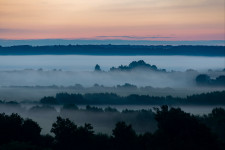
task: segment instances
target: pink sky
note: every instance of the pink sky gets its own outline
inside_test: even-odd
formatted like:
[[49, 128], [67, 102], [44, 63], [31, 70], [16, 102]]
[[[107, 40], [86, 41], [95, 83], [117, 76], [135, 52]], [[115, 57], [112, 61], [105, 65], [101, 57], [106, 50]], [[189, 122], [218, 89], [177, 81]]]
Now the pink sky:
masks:
[[190, 0], [186, 1], [180, 0], [0, 0], [0, 39], [44, 39], [48, 38], [52, 39], [56, 38], [69, 39], [117, 39], [140, 40], [221, 40], [225, 40], [225, 15], [224, 0]]

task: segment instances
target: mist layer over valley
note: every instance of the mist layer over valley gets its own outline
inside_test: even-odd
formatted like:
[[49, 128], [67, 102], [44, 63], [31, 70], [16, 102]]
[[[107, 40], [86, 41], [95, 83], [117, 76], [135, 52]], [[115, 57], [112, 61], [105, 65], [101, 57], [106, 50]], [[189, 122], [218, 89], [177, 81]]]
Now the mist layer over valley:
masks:
[[185, 71], [188, 69], [192, 69], [200, 71], [207, 71], [208, 69], [219, 70], [224, 69], [225, 65], [225, 61], [223, 56], [219, 57], [213, 57], [207, 56], [209, 57], [197, 56], [168, 56], [164, 55], [158, 56], [151, 55], [147, 56], [111, 56], [89, 55], [23, 55], [8, 55], [4, 56], [0, 56], [0, 70], [2, 71], [9, 70], [7, 71], [14, 70], [34, 69], [36, 70], [41, 68], [44, 70], [51, 70], [55, 69], [59, 70], [60, 69], [64, 71], [92, 71], [95, 65], [98, 64], [100, 65], [102, 70], [107, 71], [113, 66], [126, 65], [133, 61], [143, 60], [147, 63], [152, 65], [156, 65], [158, 68], [162, 68], [168, 71], [174, 70], [177, 71]]
[[[102, 70], [101, 66], [97, 65], [88, 71], [79, 70], [73, 71], [64, 71], [60, 69], [46, 70], [40, 68], [36, 70], [34, 69], [0, 71], [0, 85], [1, 99], [8, 100], [15, 100], [15, 98], [20, 101], [23, 100], [38, 100], [44, 96], [53, 96], [57, 93], [61, 92], [78, 93], [116, 93], [120, 95], [138, 94], [142, 95], [165, 96], [169, 95], [183, 97], [193, 94], [214, 91], [219, 91], [224, 90], [224, 77], [225, 73], [223, 69], [220, 70], [216, 67], [207, 71], [199, 71], [191, 69], [184, 71], [168, 71], [164, 68], [160, 68], [153, 64], [152, 65], [147, 63], [142, 60], [134, 61], [128, 65], [121, 65], [117, 67], [112, 67], [107, 71]], [[199, 86], [195, 78], [201, 74], [205, 74], [212, 80], [222, 77], [220, 86]]]
[[[151, 110], [164, 104], [168, 104], [180, 107], [186, 111], [196, 114], [209, 114], [214, 107], [223, 107], [224, 103], [220, 95], [217, 102], [210, 99], [206, 102], [201, 101], [195, 101], [195, 96], [188, 98], [191, 95], [225, 90], [224, 75], [225, 77], [223, 58], [218, 57], [214, 57], [156, 56], [140, 56], [124, 57], [120, 56], [116, 57], [88, 56], [4, 56], [1, 63], [0, 74], [0, 100], [2, 100], [1, 111], [9, 114], [17, 112], [24, 117], [28, 117], [38, 122], [43, 129], [43, 133], [48, 133], [52, 124], [58, 115], [72, 119], [80, 126], [86, 122], [92, 123], [96, 130], [100, 132], [109, 133], [116, 122], [124, 120], [129, 123], [133, 124], [137, 132], [156, 131], [156, 123]], [[196, 98], [199, 100], [209, 96], [203, 94], [201, 98]], [[144, 60], [133, 61], [135, 58], [143, 58]], [[60, 92], [63, 97], [59, 100]], [[85, 106], [89, 104], [96, 107]], [[78, 103], [79, 110], [75, 107]], [[187, 104], [186, 100], [192, 100]], [[116, 108], [108, 108], [108, 106], [112, 106]], [[110, 115], [113, 119], [107, 119]], [[188, 63], [179, 63], [185, 61]], [[219, 94], [215, 92], [214, 96]], [[79, 97], [82, 100], [80, 104]], [[142, 126], [145, 121], [145, 127]], [[205, 62], [209, 62], [207, 66]]]
[[[4, 56], [0, 69], [0, 112], [3, 117], [5, 114], [13, 116], [15, 112], [24, 118], [30, 118], [38, 123], [42, 129], [41, 134], [49, 134], [53, 135], [51, 131], [52, 124], [58, 120], [57, 116], [68, 119], [80, 126], [89, 122], [94, 128], [94, 132], [108, 135], [112, 134], [115, 123], [123, 121], [131, 125], [137, 134], [143, 134], [148, 132], [153, 133], [159, 130], [155, 116], [159, 111], [159, 106], [167, 107], [167, 105], [175, 108], [180, 111], [179, 107], [186, 113], [190, 113], [201, 121], [218, 110], [224, 111], [225, 105], [224, 97], [225, 93], [225, 82], [224, 57], [198, 57], [158, 56], [154, 56], [136, 57], [146, 59], [147, 61], [140, 59], [133, 61], [136, 56], [131, 57], [109, 57], [102, 60], [102, 56], [66, 56]], [[220, 136], [220, 130], [214, 132]], [[87, 64], [86, 59], [91, 59]], [[62, 58], [61, 62], [56, 60]], [[5, 58], [9, 58], [10, 62]], [[185, 61], [188, 63], [180, 63]], [[123, 60], [125, 58], [129, 59]]]
[[[124, 121], [132, 125], [137, 133], [154, 132], [157, 130], [157, 124], [154, 118], [155, 109], [161, 107], [158, 105], [126, 105], [122, 106], [114, 105], [116, 106], [102, 105], [79, 105], [77, 106], [72, 104], [60, 105], [42, 105], [41, 103], [33, 104], [20, 103], [10, 102], [0, 102], [0, 113], [4, 113], [9, 115], [13, 113], [16, 113], [20, 115], [25, 118], [30, 118], [38, 123], [42, 129], [42, 134], [49, 134], [52, 125], [56, 120], [57, 116], [60, 116], [64, 118], [68, 118], [74, 122], [78, 125], [82, 125], [86, 123], [92, 124], [94, 128], [96, 133], [100, 132], [106, 134], [111, 134], [113, 128], [116, 123], [120, 121]], [[194, 114], [194, 115], [203, 117], [203, 116], [211, 113], [214, 108], [221, 108], [225, 109], [225, 106], [217, 106], [219, 105], [207, 106], [182, 105], [178, 106], [174, 106], [174, 108], [180, 108], [184, 111], [188, 113]]]

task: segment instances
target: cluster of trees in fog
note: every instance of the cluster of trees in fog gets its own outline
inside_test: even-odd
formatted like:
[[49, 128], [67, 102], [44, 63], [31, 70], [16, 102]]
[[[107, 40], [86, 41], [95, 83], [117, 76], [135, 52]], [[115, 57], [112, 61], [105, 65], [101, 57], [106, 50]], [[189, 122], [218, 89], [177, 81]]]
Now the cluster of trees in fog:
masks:
[[196, 79], [196, 83], [201, 86], [224, 86], [225, 88], [225, 75], [222, 75], [216, 78], [217, 79], [212, 79], [209, 75], [205, 74], [201, 74], [197, 76]]
[[81, 126], [67, 118], [57, 117], [57, 120], [53, 123], [50, 131], [53, 135], [45, 135], [41, 134], [41, 129], [37, 122], [30, 119], [24, 119], [17, 114], [5, 115], [7, 114], [0, 114], [0, 150], [18, 150], [22, 149], [37, 150], [66, 150], [79, 149], [88, 150], [92, 149], [97, 150], [103, 150], [107, 149], [112, 150], [123, 150], [127, 149], [134, 150], [138, 149], [145, 150], [164, 150], [168, 149], [175, 150], [191, 150], [189, 149], [198, 150], [223, 150], [225, 147], [225, 110], [221, 108], [215, 108], [210, 114], [202, 116], [196, 116], [186, 113], [179, 108], [170, 108], [165, 105], [159, 109], [155, 109], [154, 118], [157, 123], [157, 128], [155, 132], [138, 133], [134, 130], [132, 125], [123, 121], [117, 122], [114, 127], [111, 134], [96, 133], [92, 125], [87, 123]]
[[112, 93], [90, 93], [82, 95], [83, 94], [76, 94], [60, 93], [56, 94], [56, 97], [45, 97], [40, 100], [40, 103], [45, 104], [51, 104], [55, 105], [62, 104], [110, 104], [118, 105], [129, 104], [131, 105], [134, 104], [144, 104], [159, 105], [163, 105], [167, 104], [168, 105], [181, 105], [179, 104], [186, 105], [191, 105], [195, 104], [202, 105], [224, 105], [225, 103], [224, 96], [225, 98], [225, 91], [217, 91], [215, 92], [198, 94], [190, 96], [188, 96], [185, 98], [174, 97], [170, 96], [162, 97], [153, 96], [145, 95], [138, 95], [134, 94], [127, 96], [122, 97]]
[[158, 69], [156, 65], [152, 65], [148, 64], [142, 60], [138, 60], [140, 61], [132, 61], [128, 66], [124, 65], [120, 65], [118, 68], [114, 67], [110, 68], [110, 71], [131, 71], [137, 69], [142, 69], [146, 71], [159, 71], [166, 72], [166, 70], [164, 69]]
[[[190, 69], [184, 72], [174, 71], [169, 72], [164, 69], [160, 69], [156, 66], [147, 63], [142, 60], [137, 61], [133, 61], [128, 65], [122, 65], [117, 67], [113, 67], [108, 71], [101, 71], [101, 67], [98, 65], [95, 66], [95, 71], [76, 71], [78, 72], [70, 71], [53, 70], [45, 71], [41, 70], [43, 69], [33, 70], [24, 70], [4, 71], [0, 71], [0, 80], [1, 86], [37, 86], [35, 85], [44, 86], [54, 85], [59, 86], [65, 86], [70, 87], [76, 84], [80, 84], [85, 87], [89, 87], [95, 84], [103, 85], [109, 87], [114, 87], [117, 85], [122, 85], [126, 83], [129, 83], [138, 87], [145, 87], [149, 86], [157, 88], [164, 88], [168, 87], [175, 88], [183, 88], [198, 87], [197, 84], [202, 83], [201, 85], [208, 86], [212, 85], [220, 88], [225, 86], [224, 79], [225, 75], [225, 71], [211, 71], [208, 76], [209, 79], [205, 78], [206, 79], [199, 78], [199, 72]], [[214, 82], [214, 79], [210, 79], [211, 75], [213, 77], [218, 77]]]

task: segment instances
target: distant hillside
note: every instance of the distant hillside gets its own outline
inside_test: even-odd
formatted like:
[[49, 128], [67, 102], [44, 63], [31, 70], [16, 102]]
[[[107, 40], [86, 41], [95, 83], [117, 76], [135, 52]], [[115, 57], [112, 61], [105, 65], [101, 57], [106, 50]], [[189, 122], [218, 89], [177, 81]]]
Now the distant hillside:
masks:
[[224, 57], [225, 55], [225, 46], [168, 46], [151, 46], [129, 45], [66, 45], [44, 46], [34, 46], [24, 45], [22, 46], [0, 47], [0, 55], [68, 55], [72, 54], [81, 55], [175, 55], [198, 56], [217, 56]]

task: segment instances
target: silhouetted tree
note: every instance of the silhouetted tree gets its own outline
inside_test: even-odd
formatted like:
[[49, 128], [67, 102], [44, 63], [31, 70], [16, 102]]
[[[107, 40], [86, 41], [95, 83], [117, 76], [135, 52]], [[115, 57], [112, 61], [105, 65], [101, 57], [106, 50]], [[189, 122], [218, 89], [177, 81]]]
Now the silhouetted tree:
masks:
[[196, 83], [199, 85], [208, 85], [210, 82], [210, 77], [209, 76], [204, 74], [201, 74], [197, 76], [196, 79]]
[[212, 129], [212, 132], [216, 133], [216, 134], [219, 138], [219, 139], [223, 141], [225, 145], [225, 110], [222, 108], [216, 108], [212, 110], [212, 112], [207, 115], [203, 116], [204, 117], [199, 117], [200, 121], [207, 125], [208, 127]]
[[57, 120], [52, 126], [51, 132], [55, 134], [56, 146], [55, 148], [58, 149], [62, 149], [67, 150], [74, 149], [75, 147], [78, 149], [86, 149], [84, 150], [91, 148], [93, 145], [93, 138], [94, 134], [93, 127], [89, 124], [85, 124], [84, 127], [80, 126], [81, 127], [78, 127], [71, 121], [67, 118], [68, 119], [64, 119], [60, 117], [57, 117]]
[[149, 71], [147, 70], [157, 71], [161, 71], [165, 72], [167, 70], [163, 69], [159, 69], [154, 65], [147, 64], [147, 63], [142, 60], [138, 60], [140, 61], [132, 61], [128, 66], [124, 65], [126, 66], [120, 65], [118, 68], [114, 67], [110, 68], [110, 71], [131, 71], [135, 69], [143, 69]]
[[[208, 150], [224, 150], [225, 146], [225, 110], [221, 108], [215, 108], [210, 114], [203, 116], [195, 116], [184, 112], [179, 108], [170, 108], [167, 106], [162, 106], [161, 109], [155, 109], [156, 113], [145, 110], [138, 111], [130, 110], [126, 110], [121, 113], [116, 112], [121, 115], [121, 120], [122, 120], [128, 117], [125, 115], [133, 116], [137, 116], [140, 120], [146, 124], [148, 119], [151, 115], [155, 114], [155, 118], [158, 123], [158, 129], [153, 133], [136, 134], [131, 125], [128, 125], [124, 122], [118, 122], [112, 132], [112, 136], [110, 137], [104, 134], [95, 134], [91, 124], [86, 124], [83, 126], [78, 126], [68, 119], [64, 119], [58, 116], [55, 123], [53, 123], [51, 131], [55, 136], [53, 137], [49, 135], [40, 135], [41, 129], [38, 124], [30, 119], [23, 119], [17, 114], [6, 115], [4, 114], [0, 114], [0, 150], [45, 150], [50, 149], [57, 150], [61, 149], [66, 150], [80, 149], [85, 150], [122, 150], [126, 149], [131, 150], [135, 150], [139, 149], [144, 150]], [[212, 134], [209, 128], [220, 138], [218, 139]], [[104, 114], [104, 111], [100, 112]], [[110, 114], [110, 111], [106, 112]], [[133, 123], [137, 125], [137, 122]], [[143, 123], [141, 127], [144, 127]]]
[[162, 106], [160, 111], [158, 108], [156, 113], [155, 118], [158, 123], [158, 130], [155, 132], [154, 137], [154, 149], [159, 150], [163, 149], [180, 150], [212, 150], [217, 150], [218, 148], [215, 138], [207, 127], [198, 121], [195, 117], [190, 115], [190, 114], [184, 112], [179, 108], [173, 108], [169, 109], [168, 106]]
[[71, 149], [74, 145], [74, 139], [75, 133], [77, 129], [77, 125], [76, 125], [68, 119], [64, 119], [60, 117], [57, 117], [57, 121], [54, 123], [53, 123], [52, 127], [51, 132], [55, 134], [56, 148], [57, 149], [63, 149], [67, 150]]
[[26, 119], [23, 123], [22, 130], [22, 135], [21, 135], [24, 139], [25, 141], [29, 141], [38, 142], [36, 141], [40, 140], [40, 135], [41, 129], [39, 125], [37, 123], [30, 119]]
[[[6, 115], [4, 114], [0, 114], [0, 148], [2, 144], [4, 148], [8, 147], [12, 149], [13, 149], [17, 148], [14, 146], [18, 144], [18, 142], [25, 146], [20, 146], [23, 147], [32, 147], [29, 149], [38, 148], [34, 145], [38, 145], [39, 149], [43, 146], [42, 143], [39, 142], [42, 141], [42, 136], [40, 135], [41, 129], [39, 125], [37, 123], [30, 119], [27, 119], [25, 120], [22, 118], [17, 114]], [[25, 143], [29, 143], [28, 145]], [[13, 141], [18, 141], [16, 142]]]
[[101, 69], [99, 65], [97, 63], [94, 70], [97, 71], [101, 71]]
[[224, 75], [220, 75], [222, 76], [217, 77], [214, 82], [214, 85], [223, 86], [225, 86], [225, 76]]
[[201, 74], [196, 77], [196, 82], [198, 85], [207, 86], [225, 86], [225, 76], [223, 75], [220, 76], [215, 79], [211, 79], [210, 76], [209, 76], [205, 74]]
[[113, 136], [115, 149], [122, 150], [128, 149], [130, 150], [139, 148], [137, 146], [137, 136], [131, 125], [128, 125], [124, 122], [118, 122], [116, 125], [115, 129], [113, 129]]
[[12, 141], [20, 140], [21, 139], [21, 135], [23, 120], [18, 114], [13, 114], [9, 116], [4, 114], [0, 114], [0, 144], [5, 143]]

